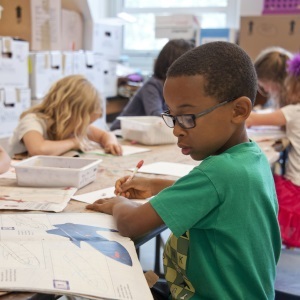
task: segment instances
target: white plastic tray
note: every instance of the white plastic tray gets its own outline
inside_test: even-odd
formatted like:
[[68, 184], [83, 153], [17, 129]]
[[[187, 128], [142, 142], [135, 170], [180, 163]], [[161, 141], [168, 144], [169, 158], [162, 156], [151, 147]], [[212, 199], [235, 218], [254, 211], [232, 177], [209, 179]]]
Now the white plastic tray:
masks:
[[168, 127], [164, 122], [162, 118], [157, 116], [140, 116], [132, 117], [126, 116], [117, 117], [121, 122], [121, 129], [122, 135], [124, 139], [134, 141], [142, 144], [149, 145], [156, 145], [176, 143], [177, 139], [173, 134], [173, 129]]
[[16, 172], [18, 186], [36, 186], [51, 187], [70, 186], [80, 188], [94, 181], [96, 177], [98, 166], [102, 160], [100, 159], [79, 158], [55, 156], [34, 156], [14, 165]]

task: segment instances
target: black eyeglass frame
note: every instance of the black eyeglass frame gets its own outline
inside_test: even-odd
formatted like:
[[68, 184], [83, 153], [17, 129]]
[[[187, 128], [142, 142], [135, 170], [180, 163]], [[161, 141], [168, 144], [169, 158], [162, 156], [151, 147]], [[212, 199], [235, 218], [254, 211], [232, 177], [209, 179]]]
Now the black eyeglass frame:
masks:
[[[165, 123], [168, 127], [173, 128], [175, 127], [175, 122], [177, 121], [180, 127], [181, 127], [184, 129], [191, 129], [197, 126], [195, 121], [196, 119], [205, 115], [226, 104], [236, 99], [229, 99], [231, 100], [226, 100], [216, 105], [201, 112], [197, 114], [184, 114], [176, 116], [171, 115], [169, 114], [169, 110], [164, 112], [165, 113], [161, 113], [161, 115]], [[182, 122], [177, 118], [179, 118], [186, 117], [184, 116], [190, 117], [193, 122], [193, 126], [189, 127], [184, 126]], [[170, 126], [164, 118], [165, 117], [171, 118], [173, 122], [173, 126]]]

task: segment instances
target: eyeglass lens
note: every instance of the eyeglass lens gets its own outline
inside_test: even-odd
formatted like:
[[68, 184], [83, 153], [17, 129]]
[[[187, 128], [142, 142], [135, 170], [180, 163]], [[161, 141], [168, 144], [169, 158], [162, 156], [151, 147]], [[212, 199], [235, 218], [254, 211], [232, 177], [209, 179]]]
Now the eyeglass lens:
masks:
[[163, 115], [163, 118], [167, 126], [174, 128], [176, 120], [180, 126], [187, 129], [189, 128], [193, 128], [195, 125], [193, 115], [182, 115], [174, 117], [174, 116]]

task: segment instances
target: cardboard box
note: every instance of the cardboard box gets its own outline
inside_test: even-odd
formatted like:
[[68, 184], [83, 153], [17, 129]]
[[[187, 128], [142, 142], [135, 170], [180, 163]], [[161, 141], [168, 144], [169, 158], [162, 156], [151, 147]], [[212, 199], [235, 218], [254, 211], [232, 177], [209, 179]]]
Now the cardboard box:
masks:
[[237, 36], [237, 32], [235, 29], [231, 28], [201, 28], [200, 33], [200, 45], [203, 44], [210, 42], [217, 41], [224, 41], [234, 43], [236, 43]]
[[62, 41], [62, 45], [61, 50], [71, 51], [83, 49], [83, 21], [81, 15], [77, 12], [64, 9], [62, 9], [61, 14], [61, 23]]
[[3, 8], [2, 15], [0, 19], [0, 35], [16, 37], [30, 42], [30, 49], [34, 51], [47, 50], [61, 50], [61, 0], [1, 0], [1, 5]]
[[108, 19], [104, 19], [97, 21], [85, 21], [84, 30], [84, 49], [92, 51], [103, 55], [109, 59], [119, 59], [121, 54], [122, 46], [122, 26], [121, 24]]
[[30, 71], [30, 86], [32, 94], [32, 99], [42, 99], [46, 94], [49, 90], [52, 84], [58, 80], [62, 78], [62, 56], [61, 52], [57, 51], [53, 51], [51, 52], [42, 52], [30, 53], [29, 57]]
[[261, 51], [268, 47], [277, 46], [282, 47], [292, 52], [298, 52], [300, 48], [300, 15], [266, 15], [262, 16], [249, 16], [241, 17], [239, 44], [248, 54], [254, 60]]
[[67, 76], [74, 74], [74, 56], [72, 51], [66, 51], [62, 52], [62, 74], [64, 77]]
[[23, 111], [29, 108], [31, 103], [30, 102], [30, 89], [26, 88], [5, 87], [0, 89], [0, 138], [6, 138], [11, 136], [14, 130], [18, 126], [19, 117]]
[[29, 47], [28, 42], [15, 40], [9, 37], [0, 37], [0, 87], [10, 86], [19, 87], [29, 87], [28, 63]]
[[117, 96], [118, 92], [117, 87], [117, 62], [104, 59], [102, 63], [103, 65], [102, 71], [103, 73], [103, 94], [107, 97], [112, 97]]
[[179, 15], [159, 16], [159, 15], [155, 17], [155, 36], [156, 38], [183, 39], [195, 39], [197, 46], [198, 44], [200, 26], [197, 17], [193, 15], [187, 14], [185, 15]]

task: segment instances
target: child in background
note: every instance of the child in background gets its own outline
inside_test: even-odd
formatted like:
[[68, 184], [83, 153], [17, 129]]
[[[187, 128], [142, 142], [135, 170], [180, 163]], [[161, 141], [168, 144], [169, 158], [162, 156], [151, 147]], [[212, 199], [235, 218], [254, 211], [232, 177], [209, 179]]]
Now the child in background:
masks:
[[90, 124], [102, 115], [102, 111], [100, 97], [95, 87], [84, 77], [80, 75], [72, 75], [63, 78], [54, 84], [42, 102], [22, 113], [19, 123], [12, 136], [9, 146], [9, 154], [12, 156], [26, 152], [31, 156], [36, 155], [60, 155], [70, 150], [87, 150], [91, 141], [98, 143], [105, 149], [105, 152], [120, 156], [122, 153], [122, 148], [118, 143], [116, 137], [111, 133], [100, 129]]
[[9, 170], [11, 160], [9, 156], [3, 148], [3, 147], [0, 146], [0, 174], [4, 173], [4, 172], [8, 171], [8, 168]]
[[271, 113], [263, 114], [259, 114], [252, 112], [246, 123], [248, 127], [260, 125], [265, 125], [286, 126], [286, 136], [290, 142], [290, 146], [288, 154], [288, 159], [286, 163], [286, 170], [284, 176], [274, 175], [279, 207], [279, 215], [278, 217], [281, 229], [281, 233], [283, 241], [286, 245], [300, 247], [300, 54], [296, 54], [292, 59], [288, 61], [288, 67], [287, 69], [288, 75], [285, 81], [286, 97], [285, 101], [286, 105]]
[[[187, 51], [193, 48], [192, 42], [181, 39], [175, 39], [169, 41], [160, 52], [155, 62], [153, 76], [146, 82], [143, 85], [136, 93], [119, 116], [160, 116], [163, 111], [167, 109], [163, 95], [163, 85], [166, 78], [166, 73], [171, 64], [180, 56]], [[112, 130], [120, 129], [120, 120], [116, 119], [112, 124], [110, 128]]]
[[[127, 182], [127, 176], [116, 181], [116, 194], [121, 196], [110, 199], [99, 200], [86, 208], [114, 215], [119, 232], [124, 236], [138, 237], [163, 224], [167, 225], [172, 232], [165, 246], [164, 257], [165, 276], [170, 288], [171, 299], [274, 299], [274, 289], [275, 271], [281, 248], [280, 234], [277, 219], [277, 202], [273, 178], [268, 161], [257, 144], [248, 139], [245, 122], [251, 111], [256, 93], [257, 85], [256, 73], [250, 58], [240, 47], [232, 43], [222, 42], [210, 42], [189, 51], [176, 60], [169, 69], [164, 87], [164, 94], [168, 108], [162, 115], [165, 122], [173, 131], [183, 155], [190, 155], [195, 161], [203, 161], [188, 174], [175, 182], [161, 179], [149, 179], [137, 176]], [[149, 202], [140, 206], [126, 198], [145, 198], [154, 196]], [[168, 299], [166, 294], [162, 299]]]
[[258, 90], [262, 96], [270, 98], [266, 105], [274, 108], [278, 108], [284, 106], [285, 94], [284, 81], [287, 75], [286, 66], [287, 68], [287, 61], [292, 57], [292, 53], [282, 48], [278, 47], [272, 47], [266, 49], [262, 51], [254, 61], [254, 65], [257, 73], [258, 81]]

